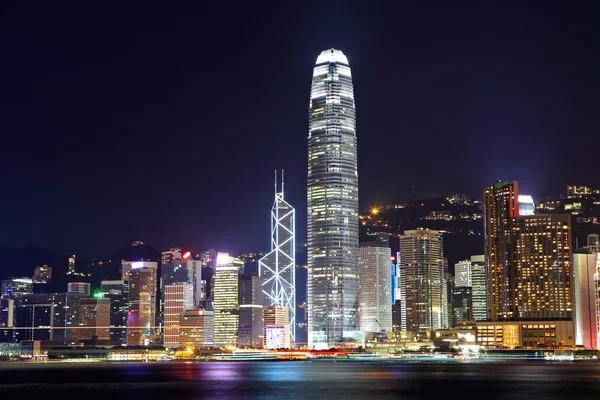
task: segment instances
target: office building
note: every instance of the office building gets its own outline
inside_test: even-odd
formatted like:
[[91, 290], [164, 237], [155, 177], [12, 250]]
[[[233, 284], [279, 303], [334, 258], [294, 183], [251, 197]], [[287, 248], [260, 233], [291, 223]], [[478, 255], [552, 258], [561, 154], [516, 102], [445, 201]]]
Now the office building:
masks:
[[73, 255], [68, 259], [68, 266], [67, 275], [74, 275], [75, 273], [75, 265], [76, 257], [77, 256]]
[[180, 248], [175, 247], [161, 253], [161, 265], [163, 266], [167, 264], [171, 264], [178, 260], [181, 260], [182, 254], [182, 249]]
[[[264, 306], [264, 347], [268, 349], [281, 348], [291, 348], [289, 322], [289, 308], [284, 306]], [[268, 333], [269, 329], [272, 329], [271, 339], [277, 340], [277, 344], [274, 343], [268, 344]], [[280, 338], [282, 342], [279, 343]]]
[[599, 348], [600, 330], [600, 284], [598, 278], [600, 274], [600, 253], [596, 252], [593, 247], [586, 247], [574, 251], [573, 258], [574, 304], [575, 302], [575, 327], [576, 345], [594, 349]]
[[472, 287], [455, 287], [453, 290], [452, 302], [453, 318], [453, 326], [458, 326], [462, 322], [471, 321], [473, 320], [472, 307]]
[[90, 283], [84, 282], [69, 282], [68, 285], [67, 292], [70, 293], [76, 293], [83, 294], [89, 296], [90, 294]]
[[258, 270], [262, 281], [262, 291], [264, 295], [264, 305], [287, 306], [290, 311], [288, 324], [289, 322], [293, 341], [295, 337], [296, 313], [295, 262], [295, 210], [289, 203], [284, 200], [284, 193], [283, 170], [282, 173], [281, 192], [277, 189], [277, 177], [275, 173], [275, 199], [271, 211], [271, 228], [270, 243], [271, 251], [259, 260]]
[[122, 271], [122, 280], [128, 281], [129, 274], [132, 270], [145, 268], [151, 270], [150, 279], [150, 288], [149, 292], [151, 297], [150, 301], [151, 305], [150, 312], [150, 324], [152, 327], [152, 336], [156, 335], [155, 334], [154, 328], [157, 323], [157, 307], [158, 303], [157, 299], [159, 282], [158, 284], [158, 262], [142, 261], [123, 261], [121, 265]]
[[439, 231], [418, 229], [405, 231], [404, 235], [400, 235], [400, 249], [398, 262], [400, 271], [401, 313], [401, 331], [411, 332], [420, 337], [427, 337], [427, 332], [447, 328], [448, 323], [447, 316], [448, 290], [444, 273], [443, 242], [442, 235]]
[[47, 265], [43, 265], [41, 266], [37, 266], [35, 269], [33, 277], [33, 283], [47, 283], [52, 277], [52, 267], [51, 267]]
[[201, 309], [185, 311], [180, 315], [179, 324], [179, 345], [187, 347], [214, 347], [214, 314], [212, 311], [208, 311]]
[[226, 253], [219, 253], [217, 257], [216, 267], [214, 275], [214, 334], [215, 346], [219, 347], [231, 345], [237, 347], [237, 339], [239, 324], [239, 313], [238, 274], [243, 269], [244, 265], [243, 261], [236, 258], [231, 257]]
[[493, 322], [476, 322], [477, 336], [477, 344], [487, 348], [534, 348], [560, 346], [575, 346], [575, 341], [574, 326], [572, 321], [497, 321]]
[[356, 117], [351, 72], [346, 56], [339, 50], [331, 49], [323, 51], [318, 57], [313, 73], [309, 106], [307, 199], [307, 230], [308, 270], [307, 286], [308, 340], [309, 348], [322, 349], [336, 347], [351, 339], [357, 330], [358, 278], [358, 253], [359, 241], [358, 218], [358, 187]]
[[80, 299], [79, 312], [79, 328], [76, 333], [79, 341], [88, 341], [97, 340], [98, 344], [103, 343], [110, 344], [110, 313], [111, 309], [110, 298], [85, 297]]
[[33, 280], [30, 278], [9, 278], [1, 281], [1, 288], [0, 297], [5, 298], [10, 298], [14, 300], [18, 300], [24, 295], [33, 293], [32, 284], [33, 286]]
[[488, 290], [487, 292], [488, 283], [487, 279], [488, 275], [485, 262], [485, 255], [474, 255], [470, 257], [471, 280], [472, 284], [471, 288], [472, 302], [472, 318], [476, 321], [485, 321], [488, 317]]
[[[77, 293], [38, 293], [21, 296], [21, 306], [25, 307], [36, 305], [41, 305], [52, 306], [52, 339], [44, 338], [39, 340], [52, 340], [64, 345], [78, 344], [75, 331], [79, 325], [79, 311], [80, 299], [87, 296]], [[32, 310], [32, 318], [27, 317], [26, 320], [34, 324], [39, 315], [36, 310]], [[50, 311], [48, 307], [45, 307], [44, 312]], [[44, 325], [34, 325], [38, 327]], [[41, 318], [46, 319], [43, 315]]]
[[9, 298], [0, 298], [0, 328], [12, 328], [14, 325], [14, 311], [15, 313], [14, 307], [15, 301]]
[[518, 197], [518, 201], [519, 215], [522, 216], [534, 215], [535, 211], [535, 204], [531, 195], [527, 195], [519, 194]]
[[455, 264], [455, 280], [454, 278], [455, 287], [459, 288], [466, 287], [472, 287], [472, 266], [470, 260], [465, 260]]
[[148, 267], [134, 267], [128, 271], [127, 279], [128, 283], [128, 319], [127, 323], [128, 333], [127, 345], [145, 345], [149, 343], [153, 337], [154, 320], [153, 318], [155, 306], [153, 299], [152, 293], [155, 288], [156, 270]]
[[[14, 340], [18, 342], [36, 340], [55, 341], [61, 344], [67, 344], [65, 340], [65, 334], [63, 329], [55, 329], [55, 316], [58, 310], [54, 303], [49, 303], [45, 304], [29, 304], [18, 306], [16, 310], [15, 321]], [[72, 337], [69, 334], [69, 339]]]
[[174, 348], [179, 347], [179, 328], [180, 316], [185, 310], [194, 310], [194, 300], [193, 285], [188, 283], [175, 283], [164, 286], [164, 346]]
[[492, 187], [485, 188], [483, 196], [484, 214], [484, 237], [486, 264], [488, 272], [489, 316], [493, 321], [508, 320], [518, 318], [517, 297], [516, 239], [514, 234], [516, 227], [516, 219], [519, 213], [518, 198], [518, 181], [506, 182], [496, 181]]
[[517, 270], [516, 277], [518, 318], [522, 320], [560, 320], [572, 318], [572, 268], [571, 229], [570, 214], [557, 214], [547, 215], [541, 214], [530, 216], [518, 216], [516, 223], [516, 236]]
[[244, 273], [239, 276], [239, 319], [238, 342], [238, 347], [245, 347], [262, 348], [264, 339], [263, 310], [262, 300], [263, 295], [259, 276], [253, 273]]
[[102, 297], [110, 299], [110, 340], [112, 345], [118, 346], [127, 344], [128, 301], [128, 283], [123, 280], [112, 280], [108, 281], [101, 281], [101, 287]]
[[358, 255], [359, 287], [359, 322], [360, 330], [364, 332], [392, 332], [392, 286], [390, 270], [391, 249], [387, 246], [374, 242], [376, 243], [364, 243], [360, 246]]

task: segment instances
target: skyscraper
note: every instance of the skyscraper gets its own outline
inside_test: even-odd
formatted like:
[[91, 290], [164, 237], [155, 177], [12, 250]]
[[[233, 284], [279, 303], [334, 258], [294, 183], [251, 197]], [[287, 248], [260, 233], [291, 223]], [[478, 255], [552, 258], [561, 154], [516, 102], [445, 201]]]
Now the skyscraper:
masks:
[[219, 347], [230, 345], [236, 346], [239, 324], [239, 305], [238, 290], [239, 288], [238, 275], [244, 265], [243, 261], [236, 258], [231, 257], [226, 253], [219, 253], [217, 257], [216, 267], [214, 277], [214, 338], [215, 346]]
[[571, 226], [569, 214], [539, 214], [541, 215], [521, 216], [517, 217], [516, 226], [516, 249], [517, 261], [516, 282], [517, 292], [516, 301], [519, 319], [530, 320], [563, 320], [572, 318], [572, 273]]
[[379, 332], [383, 331], [392, 332], [392, 296], [390, 267], [391, 249], [387, 246], [376, 243], [361, 244], [359, 251], [358, 263], [359, 273], [359, 320], [360, 330], [364, 332]]
[[573, 256], [574, 281], [575, 327], [576, 345], [581, 345], [587, 348], [598, 348], [600, 336], [600, 282], [598, 279], [600, 272], [600, 254], [595, 251], [593, 247], [587, 247], [575, 250]]
[[97, 340], [108, 342], [110, 341], [110, 298], [105, 298], [85, 297], [80, 299], [79, 314], [79, 324], [80, 328], [76, 331], [76, 335], [79, 340], [92, 340], [93, 336], [97, 336]]
[[77, 256], [73, 255], [68, 259], [68, 268], [67, 275], [70, 275], [75, 274], [75, 263], [76, 257]]
[[67, 285], [67, 292], [70, 293], [75, 293], [84, 294], [88, 296], [90, 295], [91, 285], [90, 283], [86, 282], [69, 282]]
[[113, 280], [109, 281], [102, 281], [101, 286], [102, 296], [110, 299], [110, 332], [111, 344], [119, 346], [120, 345], [127, 345], [128, 300], [128, 289], [129, 289], [127, 281], [121, 280]]
[[259, 276], [253, 273], [245, 273], [239, 276], [239, 320], [238, 343], [238, 347], [252, 347], [259, 348], [263, 346], [263, 330], [264, 332], [263, 318], [262, 291]]
[[128, 286], [128, 300], [129, 306], [127, 328], [128, 326], [128, 345], [146, 345], [150, 340], [154, 323], [153, 320], [153, 314], [154, 305], [152, 299], [152, 292], [155, 288], [154, 283], [156, 277], [155, 270], [146, 267], [130, 269], [127, 276]]
[[208, 311], [201, 309], [184, 311], [179, 318], [179, 342], [180, 346], [205, 347], [214, 347], [214, 314], [212, 311]]
[[262, 289], [265, 305], [286, 306], [290, 309], [289, 318], [292, 340], [295, 339], [296, 294], [295, 285], [295, 209], [284, 200], [284, 193], [283, 170], [282, 173], [281, 192], [278, 191], [277, 182], [277, 175], [275, 175], [275, 199], [271, 211], [271, 251], [259, 260], [259, 272], [262, 283]]
[[477, 321], [485, 321], [488, 317], [488, 304], [487, 281], [487, 276], [488, 276], [485, 263], [485, 255], [473, 255], [470, 259], [471, 276], [472, 286], [472, 309], [473, 319]]
[[496, 181], [492, 187], [485, 188], [483, 197], [484, 213], [484, 233], [486, 264], [488, 272], [489, 316], [492, 320], [508, 320], [518, 318], [516, 295], [517, 290], [516, 275], [516, 247], [514, 232], [516, 223], [516, 219], [519, 214], [518, 195], [518, 181], [506, 182]]
[[437, 231], [420, 229], [405, 231], [404, 235], [400, 235], [400, 249], [398, 262], [400, 271], [401, 313], [401, 330], [409, 332], [424, 338], [428, 331], [447, 328], [447, 289], [444, 271], [443, 245], [442, 234]]
[[193, 285], [188, 283], [172, 283], [164, 286], [164, 343], [165, 347], [177, 347], [179, 344], [179, 328], [180, 316], [183, 312], [194, 308]]
[[307, 283], [308, 341], [310, 348], [327, 348], [336, 346], [357, 330], [358, 272], [357, 256], [358, 252], [358, 187], [356, 117], [351, 72], [346, 56], [340, 50], [330, 49], [322, 52], [317, 58], [313, 73], [309, 108], [307, 199], [308, 277]]

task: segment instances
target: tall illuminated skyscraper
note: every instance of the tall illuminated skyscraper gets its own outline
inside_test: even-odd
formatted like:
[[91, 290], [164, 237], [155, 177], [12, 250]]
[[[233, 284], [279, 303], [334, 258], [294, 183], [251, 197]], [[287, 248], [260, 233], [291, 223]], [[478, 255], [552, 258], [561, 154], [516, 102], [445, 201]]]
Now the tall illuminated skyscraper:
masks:
[[485, 255], [488, 274], [489, 317], [493, 321], [514, 319], [518, 317], [517, 303], [516, 246], [514, 232], [516, 228], [516, 219], [519, 214], [518, 193], [518, 182], [514, 181], [508, 182], [495, 181], [492, 187], [485, 188], [483, 196], [484, 214]]
[[351, 71], [346, 57], [342, 51], [331, 49], [323, 51], [318, 57], [313, 73], [309, 109], [307, 200], [308, 276], [307, 287], [308, 343], [310, 348], [326, 348], [338, 346], [357, 330], [358, 276], [357, 256], [359, 243], [358, 224], [358, 188], [356, 118]]
[[236, 347], [239, 324], [239, 300], [238, 296], [239, 284], [238, 275], [244, 264], [242, 260], [231, 257], [226, 253], [219, 253], [217, 257], [216, 266], [214, 277], [214, 342], [217, 347], [232, 345]]
[[442, 234], [437, 231], [420, 229], [406, 231], [400, 237], [400, 250], [398, 260], [400, 273], [401, 311], [401, 330], [410, 332], [421, 337], [427, 337], [427, 332], [447, 328], [448, 323], [447, 300], [447, 291], [446, 280], [444, 271], [443, 242]]
[[283, 181], [283, 170], [282, 177], [281, 192], [278, 192], [276, 175], [275, 179], [275, 198], [271, 212], [271, 251], [259, 260], [259, 272], [262, 283], [262, 290], [265, 305], [280, 306], [285, 306], [289, 308], [289, 320], [291, 340], [295, 340], [296, 293], [295, 286], [295, 209], [284, 200]]

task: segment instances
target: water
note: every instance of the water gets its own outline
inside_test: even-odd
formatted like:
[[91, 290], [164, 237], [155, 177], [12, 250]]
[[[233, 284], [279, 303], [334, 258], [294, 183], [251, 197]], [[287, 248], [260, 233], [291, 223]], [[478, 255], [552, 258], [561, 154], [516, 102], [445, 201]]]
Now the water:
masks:
[[356, 362], [317, 361], [313, 362], [233, 362], [191, 363], [99, 363], [92, 364], [58, 363], [0, 363], [0, 398], [18, 400], [73, 399], [77, 400], [158, 399], [319, 399], [455, 399], [528, 399], [596, 399], [600, 393], [600, 362], [557, 363], [542, 361], [496, 362]]

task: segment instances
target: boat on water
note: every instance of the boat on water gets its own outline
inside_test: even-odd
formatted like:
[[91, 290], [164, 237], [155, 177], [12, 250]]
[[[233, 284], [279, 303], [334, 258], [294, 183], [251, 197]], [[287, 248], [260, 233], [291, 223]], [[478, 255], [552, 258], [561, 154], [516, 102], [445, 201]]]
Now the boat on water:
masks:
[[219, 361], [277, 361], [278, 359], [277, 355], [267, 352], [235, 352], [233, 353], [215, 354], [212, 358], [212, 360]]

